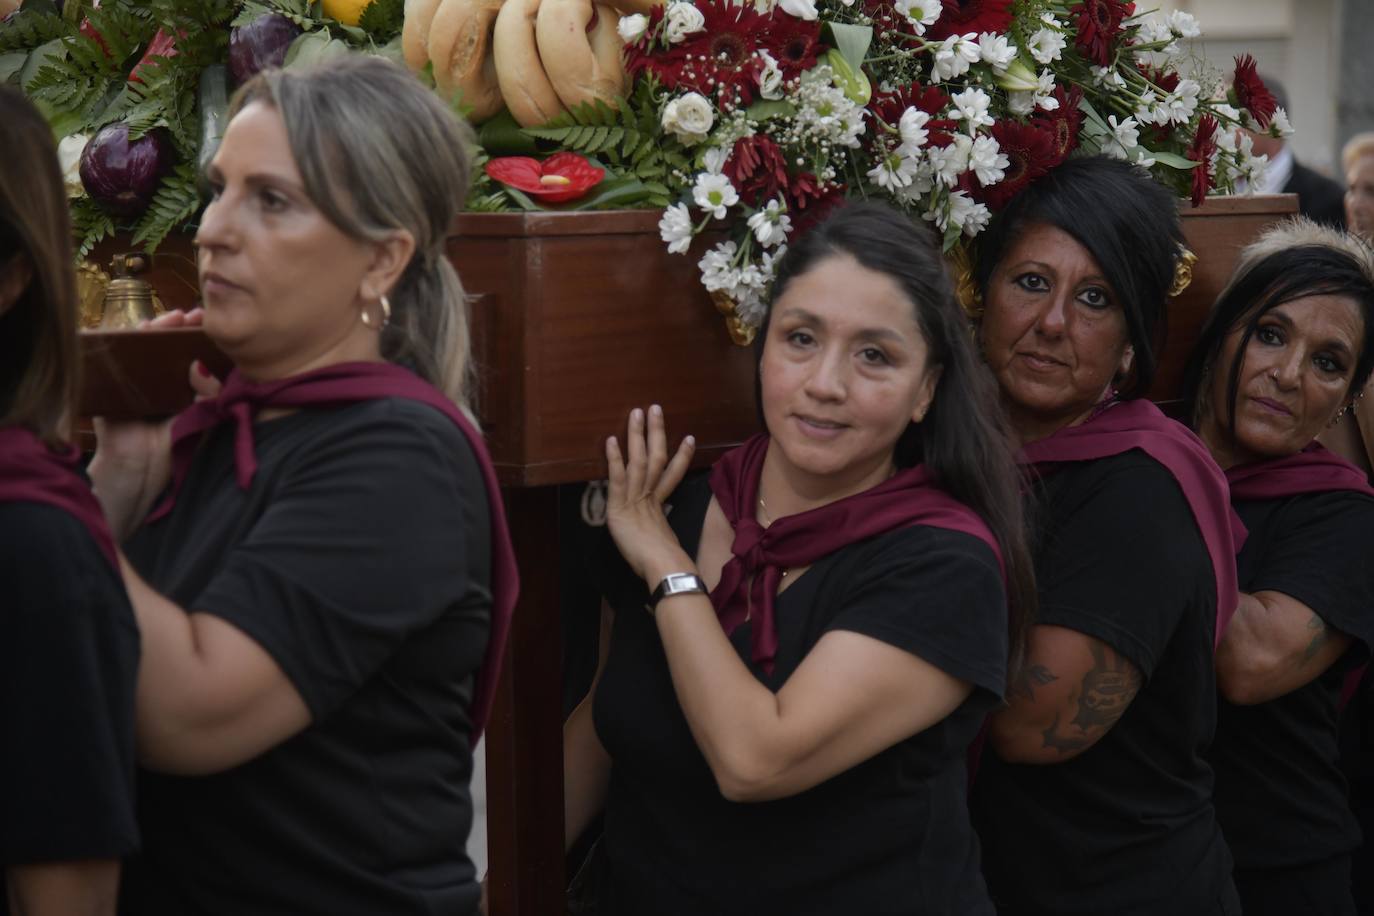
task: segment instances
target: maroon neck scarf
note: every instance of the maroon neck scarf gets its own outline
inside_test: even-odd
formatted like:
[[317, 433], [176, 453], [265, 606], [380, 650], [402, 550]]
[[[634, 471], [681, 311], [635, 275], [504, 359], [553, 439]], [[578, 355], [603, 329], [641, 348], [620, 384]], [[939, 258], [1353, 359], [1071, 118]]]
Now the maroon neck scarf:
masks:
[[1310, 493], [1350, 490], [1374, 496], [1374, 491], [1362, 471], [1318, 443], [1314, 442], [1298, 453], [1284, 457], [1235, 466], [1225, 472], [1230, 486], [1232, 499], [1238, 501], [1271, 499]]
[[1064, 428], [1022, 449], [1020, 460], [1042, 475], [1052, 473], [1056, 464], [1096, 460], [1138, 448], [1165, 467], [1180, 485], [1206, 546], [1212, 563], [1217, 592], [1215, 637], [1218, 644], [1239, 600], [1235, 557], [1245, 538], [1245, 529], [1231, 508], [1226, 479], [1203, 442], [1183, 425], [1166, 417], [1154, 404], [1142, 398], [1116, 404], [1078, 426]]
[[80, 452], [74, 445], [62, 451], [53, 451], [29, 430], [17, 427], [0, 428], [0, 502], [33, 502], [55, 507], [71, 515], [83, 524], [117, 574], [119, 569], [115, 544], [101, 509], [89, 485], [80, 474]]
[[809, 565], [845, 546], [902, 527], [920, 524], [968, 533], [985, 541], [1003, 563], [996, 538], [977, 514], [937, 487], [924, 466], [903, 470], [873, 488], [806, 512], [780, 518], [765, 529], [756, 519], [760, 476], [770, 440], [766, 434], [757, 434], [719, 460], [712, 469], [710, 486], [735, 534], [730, 558], [710, 596], [724, 630], [729, 634], [752, 615], [751, 658], [771, 675], [778, 646], [774, 602], [784, 569]]
[[491, 585], [493, 604], [489, 639], [472, 702], [473, 744], [478, 740], [489, 717], [519, 584], [515, 560], [495, 472], [480, 433], [446, 396], [408, 370], [393, 364], [356, 362], [335, 365], [263, 384], [250, 382], [236, 371], [231, 372], [218, 397], [199, 401], [175, 417], [172, 429], [172, 487], [163, 502], [147, 519], [151, 524], [167, 514], [184, 482], [203, 434], [224, 422], [234, 423], [236, 479], [241, 489], [249, 487], [257, 468], [253, 439], [253, 415], [263, 408], [338, 407], [378, 398], [403, 398], [429, 405], [447, 416], [467, 438], [481, 471], [488, 497], [492, 559]]

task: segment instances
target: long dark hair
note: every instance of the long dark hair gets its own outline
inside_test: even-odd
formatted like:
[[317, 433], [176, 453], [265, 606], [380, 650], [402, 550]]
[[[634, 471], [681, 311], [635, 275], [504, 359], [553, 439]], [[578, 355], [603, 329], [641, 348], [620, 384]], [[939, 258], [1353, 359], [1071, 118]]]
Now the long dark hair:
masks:
[[966, 317], [959, 306], [934, 234], [889, 207], [874, 203], [854, 203], [841, 208], [795, 243], [779, 262], [767, 312], [756, 346], [756, 357], [761, 360], [774, 302], [782, 296], [790, 282], [831, 256], [849, 255], [864, 267], [889, 277], [906, 293], [927, 346], [930, 364], [944, 367], [923, 422], [909, 424], [895, 446], [894, 459], [900, 468], [925, 463], [943, 490], [978, 513], [998, 540], [1007, 574], [1012, 669], [1018, 668], [1036, 599], [1033, 569], [1028, 548], [1018, 474], [994, 379], [975, 353]]
[[52, 131], [37, 109], [17, 91], [0, 85], [0, 148], [5, 151], [6, 166], [0, 170], [0, 264], [17, 270], [14, 259], [23, 257], [32, 271], [32, 279], [13, 307], [0, 318], [0, 426], [23, 426], [50, 444], [56, 445], [65, 437], [63, 426], [72, 411], [79, 383], [78, 314], [70, 223], [66, 199]]
[[1153, 383], [1165, 327], [1165, 305], [1184, 242], [1175, 197], [1138, 166], [1104, 156], [1073, 158], [1056, 167], [1018, 194], [977, 240], [974, 277], [978, 288], [986, 297], [989, 283], [1000, 259], [1026, 228], [1036, 224], [1055, 226], [1083, 245], [1102, 271], [1116, 301], [1122, 306], [1134, 355], [1132, 372], [1121, 388], [1122, 398], [1142, 397]]
[[1227, 335], [1239, 327], [1245, 328], [1232, 364], [1220, 370], [1227, 372], [1227, 409], [1223, 427], [1234, 443], [1234, 415], [1246, 349], [1264, 315], [1279, 305], [1312, 296], [1327, 295], [1347, 296], [1357, 303], [1363, 322], [1363, 339], [1347, 398], [1363, 388], [1374, 369], [1374, 337], [1370, 327], [1374, 309], [1374, 252], [1355, 236], [1319, 225], [1299, 216], [1274, 226], [1246, 248], [1232, 276], [1209, 313], [1185, 368], [1182, 392], [1185, 415], [1196, 428], [1208, 398], [1208, 386]]

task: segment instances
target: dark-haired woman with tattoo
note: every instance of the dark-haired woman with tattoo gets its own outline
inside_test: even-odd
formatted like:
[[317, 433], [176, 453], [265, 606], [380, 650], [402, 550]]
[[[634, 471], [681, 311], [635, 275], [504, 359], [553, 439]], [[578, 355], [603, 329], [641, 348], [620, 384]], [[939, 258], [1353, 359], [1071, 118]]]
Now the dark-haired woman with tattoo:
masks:
[[1008, 705], [993, 715], [972, 796], [989, 886], [1001, 914], [1073, 916], [1194, 916], [1240, 912], [1230, 876], [1232, 863], [1212, 808], [1212, 773], [1203, 756], [1215, 730], [1214, 644], [1235, 601], [1234, 539], [1224, 477], [1199, 439], [1144, 399], [1156, 366], [1153, 344], [1182, 242], [1174, 199], [1144, 173], [1116, 159], [1086, 158], [1069, 161], [1021, 193], [980, 240], [978, 278], [985, 307], [979, 334], [1032, 482], [1039, 612], [1029, 635], [1025, 666], [1009, 690]]
[[1360, 843], [1360, 831], [1347, 800], [1337, 741], [1338, 708], [1344, 675], [1366, 659], [1374, 639], [1374, 567], [1369, 539], [1374, 530], [1374, 495], [1362, 471], [1318, 445], [1315, 437], [1349, 410], [1374, 368], [1374, 336], [1367, 330], [1374, 303], [1374, 256], [1362, 241], [1299, 219], [1270, 231], [1247, 250], [1204, 327], [1186, 373], [1185, 394], [1196, 428], [1229, 478], [1232, 505], [1250, 532], [1238, 557], [1240, 603], [1217, 651], [1217, 678], [1221, 696], [1217, 734], [1210, 757], [1216, 772], [1216, 812], [1236, 859], [1236, 884], [1247, 916], [1302, 913], [1314, 916], [1354, 916], [1350, 854]]

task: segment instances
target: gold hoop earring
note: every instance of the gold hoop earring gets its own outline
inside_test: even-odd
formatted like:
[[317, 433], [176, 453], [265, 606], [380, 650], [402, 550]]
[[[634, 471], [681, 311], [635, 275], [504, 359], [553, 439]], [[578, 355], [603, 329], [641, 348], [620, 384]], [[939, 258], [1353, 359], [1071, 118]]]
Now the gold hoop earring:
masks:
[[[390, 303], [386, 295], [379, 296], [378, 300], [382, 313], [382, 318], [376, 329], [379, 333], [384, 330], [389, 324], [392, 312]], [[363, 324], [370, 329], [374, 326], [365, 307], [360, 313], [360, 317]]]

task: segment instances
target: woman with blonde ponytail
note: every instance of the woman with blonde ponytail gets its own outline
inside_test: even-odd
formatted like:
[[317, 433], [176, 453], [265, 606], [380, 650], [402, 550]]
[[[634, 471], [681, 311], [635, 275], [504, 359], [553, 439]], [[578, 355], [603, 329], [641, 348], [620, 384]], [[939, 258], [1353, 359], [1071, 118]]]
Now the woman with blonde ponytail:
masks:
[[238, 91], [223, 142], [206, 171], [213, 197], [197, 231], [203, 312], [168, 320], [197, 321], [236, 365], [222, 385], [197, 364], [189, 374], [201, 399], [168, 425], [103, 424], [91, 475], [113, 530], [144, 647], [137, 691], [140, 819], [146, 843], [125, 887], [129, 913], [470, 914], [478, 908], [479, 888], [464, 846], [471, 824], [472, 749], [487, 717], [517, 584], [494, 472], [468, 408], [468, 336], [463, 289], [444, 252], [448, 230], [466, 192], [471, 150], [469, 132], [410, 74], [378, 58], [352, 58], [312, 70], [266, 71]]

